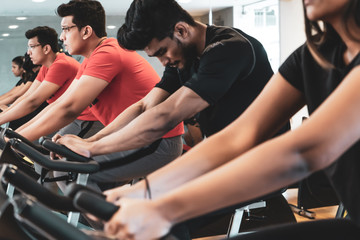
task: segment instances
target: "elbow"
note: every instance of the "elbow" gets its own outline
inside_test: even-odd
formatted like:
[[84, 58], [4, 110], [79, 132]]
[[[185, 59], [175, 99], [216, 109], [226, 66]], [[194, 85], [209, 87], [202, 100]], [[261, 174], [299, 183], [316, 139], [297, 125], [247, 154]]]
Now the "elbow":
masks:
[[310, 146], [308, 146], [298, 151], [298, 159], [297, 163], [294, 168], [295, 170], [304, 171], [308, 173], [312, 173], [323, 169], [329, 166], [329, 165], [335, 161], [335, 159], [332, 159], [331, 154], [327, 154], [329, 153], [329, 151], [324, 149], [320, 146], [314, 145]]
[[33, 111], [42, 104], [41, 100], [39, 99], [29, 99], [28, 104], [28, 110], [29, 108], [32, 112]]
[[155, 122], [157, 123], [153, 126], [156, 126], [151, 130], [158, 133], [160, 134], [158, 135], [162, 135], [174, 128], [177, 124], [178, 124], [183, 120], [179, 120], [178, 117], [170, 112], [166, 111], [162, 111], [161, 113], [160, 111], [155, 115], [157, 116]]
[[79, 116], [82, 111], [82, 109], [81, 109], [77, 106], [71, 102], [65, 102], [57, 106], [58, 110], [57, 111], [63, 115], [65, 119], [74, 119]]

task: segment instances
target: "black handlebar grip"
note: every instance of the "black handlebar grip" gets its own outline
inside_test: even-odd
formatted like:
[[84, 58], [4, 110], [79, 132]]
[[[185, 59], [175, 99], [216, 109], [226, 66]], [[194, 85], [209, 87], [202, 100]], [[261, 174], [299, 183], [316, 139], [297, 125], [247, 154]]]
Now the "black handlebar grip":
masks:
[[20, 220], [31, 226], [37, 230], [41, 233], [46, 235], [50, 239], [57, 239], [80, 240], [91, 240], [92, 238], [81, 231], [74, 226], [68, 223], [63, 219], [46, 208], [30, 200], [23, 197], [15, 197], [13, 203], [15, 211], [15, 216]]
[[[91, 214], [102, 220], [107, 221], [109, 221], [113, 215], [120, 207], [106, 201], [101, 197], [99, 195], [93, 194], [87, 191], [80, 191], [75, 195], [74, 200], [74, 206], [80, 210], [82, 212], [86, 212]], [[170, 233], [159, 239], [162, 240], [177, 240], [179, 239]]]
[[49, 152], [40, 145], [34, 143], [29, 140], [18, 133], [9, 128], [5, 128], [7, 129], [4, 129], [4, 133], [3, 133], [6, 137], [11, 139], [12, 138], [20, 139], [20, 140], [43, 154], [49, 154]]
[[36, 198], [40, 202], [54, 210], [63, 211], [77, 211], [77, 209], [73, 206], [73, 202], [71, 198], [65, 197], [54, 193], [49, 190], [35, 181], [35, 180], [23, 173], [14, 166], [10, 165], [4, 165], [3, 168], [3, 177], [2, 175], [3, 180], [11, 184], [18, 190], [24, 193], [32, 196]]
[[74, 206], [77, 208], [82, 212], [86, 212], [91, 214], [97, 217], [98, 218], [106, 221], [110, 220], [113, 215], [119, 208], [119, 207], [109, 202], [97, 195], [91, 193], [87, 191], [79, 191], [75, 196], [73, 202]]
[[36, 162], [43, 167], [50, 170], [67, 172], [86, 173], [93, 173], [99, 171], [100, 167], [98, 163], [93, 160], [88, 162], [73, 162], [61, 160], [52, 160], [46, 156], [31, 148], [31, 147], [17, 139], [10, 139], [9, 141], [12, 146], [17, 150], [32, 160]]
[[46, 138], [42, 138], [40, 141], [41, 145], [48, 150], [53, 152], [57, 154], [67, 158], [70, 161], [87, 162], [93, 160], [90, 158], [88, 158], [78, 154], [66, 147], [66, 146], [58, 144], [54, 142], [50, 139]]
[[74, 183], [69, 183], [66, 187], [64, 191], [64, 195], [72, 199], [74, 199], [75, 196], [78, 192], [83, 191], [87, 191], [93, 194], [97, 195], [101, 198], [106, 199], [106, 195], [105, 195], [100, 192], [86, 186], [78, 184], [73, 182]]

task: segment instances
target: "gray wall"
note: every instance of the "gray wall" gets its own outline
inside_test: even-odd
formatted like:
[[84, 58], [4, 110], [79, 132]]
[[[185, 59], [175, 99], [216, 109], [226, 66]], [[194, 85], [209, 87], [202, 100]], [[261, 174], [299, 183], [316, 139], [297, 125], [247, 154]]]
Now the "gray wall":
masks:
[[[11, 71], [11, 61], [15, 56], [24, 55], [26, 51], [27, 47], [27, 40], [24, 34], [21, 36], [16, 36], [9, 39], [4, 38], [4, 40], [0, 41], [0, 95], [10, 90], [15, 85], [18, 80], [19, 79], [15, 78]], [[117, 29], [123, 24], [124, 20], [124, 16], [107, 16], [107, 24], [117, 26], [117, 28], [111, 30], [107, 29], [108, 37], [116, 37]], [[42, 24], [54, 28], [59, 34], [61, 33], [60, 24], [61, 19], [56, 16], [41, 16]], [[159, 61], [155, 58], [149, 58], [144, 52], [140, 51], [139, 53], [148, 60], [160, 76], [161, 76], [164, 68]], [[20, 26], [23, 30], [24, 33], [29, 29], [36, 27], [37, 25], [31, 24], [36, 21], [30, 17], [27, 22]], [[7, 21], [7, 18], [11, 18], [13, 17], [0, 17], [0, 21]], [[78, 58], [78, 55], [73, 57]]]

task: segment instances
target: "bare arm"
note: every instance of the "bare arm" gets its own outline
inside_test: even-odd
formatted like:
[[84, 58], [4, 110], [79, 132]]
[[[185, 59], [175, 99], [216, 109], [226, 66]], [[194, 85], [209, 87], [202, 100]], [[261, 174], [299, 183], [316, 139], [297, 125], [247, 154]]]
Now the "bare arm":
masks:
[[0, 100], [0, 105], [5, 105], [12, 104], [24, 94], [25, 94], [32, 85], [32, 83], [30, 82], [25, 83], [27, 84], [23, 84], [12, 89], [11, 94], [10, 92], [7, 96]]
[[34, 82], [32, 82], [27, 90], [20, 96], [15, 100], [17, 101], [14, 101], [12, 105], [15, 105], [22, 101], [22, 100], [33, 93], [41, 84], [41, 82], [37, 80], [34, 80]]
[[[150, 211], [135, 207], [140, 206], [139, 201], [134, 202], [125, 199], [121, 202], [121, 210], [115, 215], [106, 229], [111, 233], [117, 232], [117, 229], [132, 229], [131, 233], [136, 233], [138, 237], [144, 234], [151, 238], [158, 237], [168, 231], [170, 225], [220, 208], [253, 199], [268, 193], [306, 177], [312, 172], [322, 169], [328, 166], [355, 143], [359, 140], [360, 132], [360, 113], [358, 109], [360, 105], [360, 96], [358, 92], [360, 85], [360, 67], [357, 67], [345, 78], [343, 82], [334, 92], [304, 124], [295, 130], [272, 140], [266, 142], [228, 163], [172, 191], [160, 198], [152, 202], [146, 202], [145, 209], [149, 209]], [[150, 222], [141, 226], [133, 224], [129, 217], [136, 218], [133, 211], [142, 211], [142, 218], [147, 220], [147, 213], [152, 212], [151, 222], [154, 218], [162, 221], [156, 221], [157, 228], [155, 234]], [[123, 230], [121, 234], [130, 234]], [[236, 189], [232, 186], [236, 181]], [[117, 219], [121, 223], [116, 225]], [[126, 221], [131, 224], [122, 224]]]
[[7, 98], [9, 95], [15, 93], [21, 85], [20, 86], [16, 86], [11, 89], [0, 96], [0, 101], [3, 99]]
[[71, 122], [88, 106], [92, 103], [92, 102], [109, 83], [104, 80], [89, 76], [82, 76], [79, 81], [69, 87], [65, 93], [67, 95], [63, 98], [60, 98], [48, 107], [47, 111], [34, 121], [25, 127], [17, 131], [30, 140], [35, 140], [42, 136], [49, 134], [58, 130]]
[[117, 131], [125, 126], [134, 119], [144, 112], [164, 101], [170, 94], [164, 90], [159, 88], [154, 88], [142, 99], [129, 107], [120, 114], [107, 126], [95, 135], [88, 139], [88, 141], [96, 141], [116, 131]]
[[[222, 131], [204, 140], [178, 159], [165, 166], [149, 176], [154, 199], [155, 198], [174, 188], [203, 174], [229, 161], [245, 152], [254, 146], [269, 138], [299, 109], [304, 105], [302, 94], [293, 87], [277, 73], [270, 81], [259, 96], [242, 115]], [[124, 192], [115, 190], [107, 192], [108, 196], [108, 200], [112, 201], [123, 195], [128, 196], [143, 197], [144, 183], [140, 182]]]
[[[138, 148], [147, 145], [160, 138], [182, 121], [194, 115], [207, 107], [209, 104], [198, 95], [190, 89], [186, 87], [182, 87], [164, 101], [152, 107], [138, 116], [124, 127], [104, 137], [97, 141], [89, 143], [85, 142], [75, 142], [68, 138], [63, 138], [59, 139], [60, 143], [65, 145], [74, 151], [86, 156], [93, 155], [98, 155]], [[157, 92], [161, 91], [159, 99], [160, 100], [167, 96], [162, 89], [157, 91]]]
[[0, 115], [0, 124], [3, 124], [7, 122], [15, 120], [24, 116], [30, 113], [40, 106], [43, 102], [51, 97], [60, 87], [59, 85], [50, 82], [44, 81], [38, 85], [35, 89], [25, 96], [22, 100], [8, 108], [4, 113]]
[[77, 79], [74, 79], [66, 91], [54, 102], [50, 105], [45, 108], [39, 113], [29, 121], [18, 128], [16, 131], [19, 132], [31, 125], [33, 124], [40, 119], [45, 115], [48, 113], [46, 112], [50, 110], [49, 109], [55, 108], [55, 107], [58, 103], [62, 103], [67, 97], [71, 91], [70, 89], [76, 88], [75, 86], [77, 83]]

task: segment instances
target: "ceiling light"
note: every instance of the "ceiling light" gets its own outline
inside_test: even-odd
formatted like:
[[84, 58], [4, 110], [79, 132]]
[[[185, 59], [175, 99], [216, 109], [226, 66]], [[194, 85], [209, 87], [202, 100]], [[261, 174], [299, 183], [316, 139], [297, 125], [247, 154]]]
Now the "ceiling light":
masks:
[[34, 2], [38, 3], [45, 2], [47, 0], [31, 0]]
[[187, 3], [191, 2], [191, 0], [176, 0], [180, 3]]
[[113, 25], [108, 25], [107, 28], [110, 29], [115, 29], [117, 27]]
[[16, 25], [11, 25], [7, 27], [10, 29], [16, 29], [20, 26]]
[[7, 33], [2, 34], [3, 37], [7, 37], [11, 34]]
[[26, 20], [28, 18], [26, 17], [17, 17], [16, 19], [21, 21], [22, 20]]

